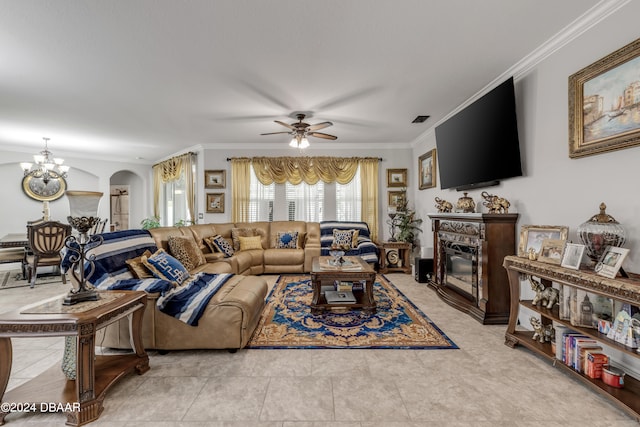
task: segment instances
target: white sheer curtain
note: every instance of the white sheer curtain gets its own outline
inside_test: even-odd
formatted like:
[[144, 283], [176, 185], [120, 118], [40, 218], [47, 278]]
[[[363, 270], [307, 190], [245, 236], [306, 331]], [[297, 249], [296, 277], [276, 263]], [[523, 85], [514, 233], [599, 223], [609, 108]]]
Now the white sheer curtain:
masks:
[[296, 186], [288, 182], [284, 185], [286, 186], [285, 194], [288, 212], [288, 220], [295, 221], [319, 222], [323, 220], [324, 200], [325, 196], [324, 191], [324, 184], [321, 180], [313, 186], [302, 182]]
[[336, 183], [336, 215], [335, 219], [341, 221], [362, 221], [361, 211], [362, 201], [362, 196], [359, 166], [358, 171], [350, 182], [346, 184], [342, 184]]
[[250, 186], [250, 191], [248, 219], [249, 222], [262, 221], [273, 221], [275, 196], [275, 183], [267, 185], [260, 183], [251, 167]]

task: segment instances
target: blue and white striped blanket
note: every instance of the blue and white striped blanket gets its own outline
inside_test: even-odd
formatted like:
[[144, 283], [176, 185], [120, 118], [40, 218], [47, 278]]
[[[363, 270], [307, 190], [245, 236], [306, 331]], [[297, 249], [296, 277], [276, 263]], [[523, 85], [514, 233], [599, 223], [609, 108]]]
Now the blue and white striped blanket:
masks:
[[[161, 297], [157, 301], [158, 308], [163, 312], [193, 326], [197, 326], [198, 321], [210, 300], [224, 283], [228, 281], [232, 274], [215, 274], [199, 273], [194, 275], [185, 285], [174, 288], [172, 284], [166, 280], [153, 278], [135, 279], [126, 264], [126, 260], [141, 256], [147, 249], [153, 254], [157, 249], [155, 242], [147, 230], [126, 230], [102, 234], [103, 243], [87, 250], [87, 256], [93, 257], [93, 273], [90, 261], [85, 262], [84, 268], [87, 280], [91, 285], [100, 290], [131, 290], [144, 291], [148, 293], [160, 293]], [[61, 266], [62, 271], [67, 272], [72, 266], [74, 251], [64, 248]], [[92, 247], [90, 242], [86, 248]]]
[[321, 256], [328, 256], [333, 240], [333, 229], [344, 230], [354, 229], [359, 231], [357, 246], [348, 251], [345, 255], [352, 256], [359, 256], [367, 263], [378, 263], [378, 249], [375, 243], [371, 240], [370, 235], [369, 228], [366, 222], [336, 221], [324, 221], [320, 223], [321, 247]]

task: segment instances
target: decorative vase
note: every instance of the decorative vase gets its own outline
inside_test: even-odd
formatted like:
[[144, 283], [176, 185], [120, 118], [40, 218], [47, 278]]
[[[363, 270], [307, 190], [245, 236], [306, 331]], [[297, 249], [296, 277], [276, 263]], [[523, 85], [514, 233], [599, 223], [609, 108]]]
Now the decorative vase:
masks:
[[467, 213], [471, 213], [475, 212], [475, 203], [473, 199], [473, 198], [467, 196], [468, 192], [463, 192], [464, 196], [459, 198], [457, 202], [457, 211], [460, 212]]
[[587, 254], [592, 261], [597, 263], [608, 246], [620, 247], [625, 243], [626, 235], [624, 228], [611, 216], [605, 213], [606, 207], [605, 203], [600, 203], [600, 213], [593, 216], [587, 221], [580, 225], [577, 230], [578, 235], [583, 244], [585, 245]]

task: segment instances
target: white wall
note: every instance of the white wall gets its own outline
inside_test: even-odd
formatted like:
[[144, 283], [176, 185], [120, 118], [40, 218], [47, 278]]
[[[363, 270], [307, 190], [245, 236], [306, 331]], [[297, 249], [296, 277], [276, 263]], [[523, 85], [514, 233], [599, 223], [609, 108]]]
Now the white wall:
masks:
[[[529, 71], [517, 77], [515, 82], [518, 123], [524, 176], [503, 181], [499, 186], [484, 189], [491, 193], [507, 198], [511, 203], [510, 212], [520, 213], [517, 230], [524, 224], [569, 226], [569, 240], [580, 243], [576, 231], [578, 226], [599, 212], [599, 203], [606, 202], [607, 210], [626, 230], [627, 236], [625, 247], [631, 250], [623, 265], [625, 271], [640, 272], [640, 199], [637, 188], [640, 177], [640, 146], [577, 159], [569, 159], [568, 88], [569, 76], [638, 38], [637, 19], [640, 14], [640, 2], [629, 2], [624, 7], [555, 52]], [[425, 219], [430, 212], [435, 212], [434, 198], [438, 196], [455, 204], [461, 193], [451, 190], [430, 189], [419, 191], [414, 188], [418, 214]], [[640, 361], [611, 349], [612, 358], [637, 376], [640, 372]], [[436, 146], [435, 136], [432, 130], [420, 138], [413, 152], [414, 159]], [[478, 206], [482, 206], [480, 194], [483, 189], [468, 192]], [[531, 328], [528, 322], [529, 313], [524, 312], [519, 316], [522, 326]], [[433, 237], [429, 227], [422, 227], [429, 236], [423, 236], [433, 247]], [[531, 295], [530, 289], [523, 283], [521, 291], [523, 295]]]
[[[98, 215], [102, 218], [109, 218], [109, 187], [111, 177], [118, 172], [127, 171], [131, 173], [132, 193], [136, 194], [131, 203], [131, 223], [135, 226], [145, 217], [151, 215], [151, 167], [147, 165], [91, 160], [66, 157], [65, 164], [71, 167], [67, 180], [67, 190], [79, 190], [100, 191], [104, 193], [100, 203]], [[22, 181], [23, 173], [19, 166], [19, 162], [30, 161], [30, 156], [23, 153], [0, 151], [0, 201], [0, 236], [10, 233], [26, 233], [26, 221], [42, 218], [42, 202], [31, 199], [22, 191]], [[64, 196], [57, 200], [50, 202], [50, 215], [52, 219], [67, 223], [67, 217], [69, 213], [68, 199]]]

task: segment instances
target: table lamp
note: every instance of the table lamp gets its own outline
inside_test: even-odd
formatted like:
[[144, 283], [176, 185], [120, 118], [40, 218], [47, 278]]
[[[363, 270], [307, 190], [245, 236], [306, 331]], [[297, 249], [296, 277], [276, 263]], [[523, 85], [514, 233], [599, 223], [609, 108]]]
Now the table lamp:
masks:
[[[67, 219], [71, 226], [79, 232], [79, 237], [72, 235], [68, 236], [65, 242], [66, 248], [73, 254], [69, 257], [72, 263], [70, 271], [70, 278], [75, 287], [67, 295], [63, 301], [63, 305], [72, 305], [84, 301], [94, 301], [100, 299], [99, 295], [95, 289], [88, 289], [85, 274], [85, 262], [93, 263], [93, 256], [88, 256], [89, 251], [102, 244], [103, 240], [101, 235], [97, 234], [89, 236], [88, 231], [101, 220], [97, 215], [99, 203], [103, 193], [88, 191], [66, 191], [66, 195], [69, 200], [70, 208], [70, 214]], [[92, 272], [93, 268], [87, 269]]]

